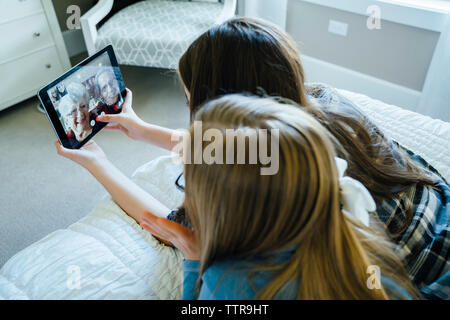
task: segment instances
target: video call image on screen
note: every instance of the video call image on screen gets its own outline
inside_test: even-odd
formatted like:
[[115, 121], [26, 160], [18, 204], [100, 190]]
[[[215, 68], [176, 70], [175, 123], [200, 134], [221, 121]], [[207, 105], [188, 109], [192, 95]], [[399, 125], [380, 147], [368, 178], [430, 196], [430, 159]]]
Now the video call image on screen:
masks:
[[49, 96], [61, 122], [71, 145], [84, 141], [93, 132], [97, 131], [99, 125], [96, 121], [97, 116], [103, 114], [114, 114], [119, 113], [123, 102], [120, 92], [119, 80], [117, 79], [109, 59], [108, 52], [101, 55], [47, 91]]

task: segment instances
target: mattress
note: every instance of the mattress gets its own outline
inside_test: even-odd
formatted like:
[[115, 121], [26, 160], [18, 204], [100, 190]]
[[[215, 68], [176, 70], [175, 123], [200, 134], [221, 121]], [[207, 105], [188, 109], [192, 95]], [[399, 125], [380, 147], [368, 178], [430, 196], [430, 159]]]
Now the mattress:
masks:
[[[56, 231], [13, 256], [0, 270], [0, 299], [181, 299], [182, 274], [181, 263], [183, 257], [179, 251], [161, 244], [122, 211], [109, 197], [105, 197], [93, 211], [84, 218], [65, 229]], [[343, 95], [353, 101], [385, 134], [421, 156], [441, 172], [446, 179], [450, 182], [450, 124], [371, 99], [363, 95], [341, 90]], [[179, 164], [173, 163], [170, 156], [159, 158], [140, 167], [133, 175], [132, 179], [168, 207], [175, 208], [182, 202], [183, 194], [176, 189], [174, 183], [182, 168]]]

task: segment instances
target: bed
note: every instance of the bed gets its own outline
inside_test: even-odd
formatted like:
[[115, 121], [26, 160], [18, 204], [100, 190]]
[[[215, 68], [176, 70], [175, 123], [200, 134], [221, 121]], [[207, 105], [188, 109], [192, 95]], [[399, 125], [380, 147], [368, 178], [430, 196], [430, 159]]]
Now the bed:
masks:
[[[66, 229], [56, 231], [13, 256], [0, 270], [0, 299], [181, 299], [182, 273], [181, 266], [182, 254], [176, 250], [161, 244], [122, 211], [109, 197], [105, 197], [91, 213]], [[438, 170], [450, 182], [450, 124], [374, 100], [366, 96], [339, 89], [341, 94], [353, 101], [384, 133], [405, 147], [420, 155]], [[182, 202], [183, 194], [175, 188], [174, 182], [183, 168], [179, 165], [173, 163], [170, 156], [165, 156], [143, 165], [133, 175], [133, 180], [170, 208], [175, 208]]]

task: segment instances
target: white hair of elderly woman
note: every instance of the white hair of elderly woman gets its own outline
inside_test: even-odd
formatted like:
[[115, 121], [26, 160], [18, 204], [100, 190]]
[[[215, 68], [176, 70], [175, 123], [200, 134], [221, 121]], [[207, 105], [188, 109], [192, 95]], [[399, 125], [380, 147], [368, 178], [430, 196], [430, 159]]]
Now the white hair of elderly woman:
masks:
[[83, 103], [89, 106], [89, 98], [88, 93], [84, 86], [79, 83], [73, 82], [68, 85], [66, 89], [68, 94], [61, 98], [58, 108], [60, 114], [64, 117], [68, 115], [72, 111], [74, 104], [78, 104]]

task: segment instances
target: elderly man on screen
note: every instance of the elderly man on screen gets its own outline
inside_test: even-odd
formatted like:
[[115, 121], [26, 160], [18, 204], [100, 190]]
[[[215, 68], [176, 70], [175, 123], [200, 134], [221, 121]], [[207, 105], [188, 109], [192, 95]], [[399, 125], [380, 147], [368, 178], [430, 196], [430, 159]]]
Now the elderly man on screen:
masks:
[[103, 107], [100, 113], [104, 112], [106, 114], [117, 114], [120, 110], [120, 102], [121, 98], [119, 86], [117, 79], [114, 73], [110, 68], [105, 67], [99, 70], [95, 77], [95, 81], [98, 87], [101, 103]]

